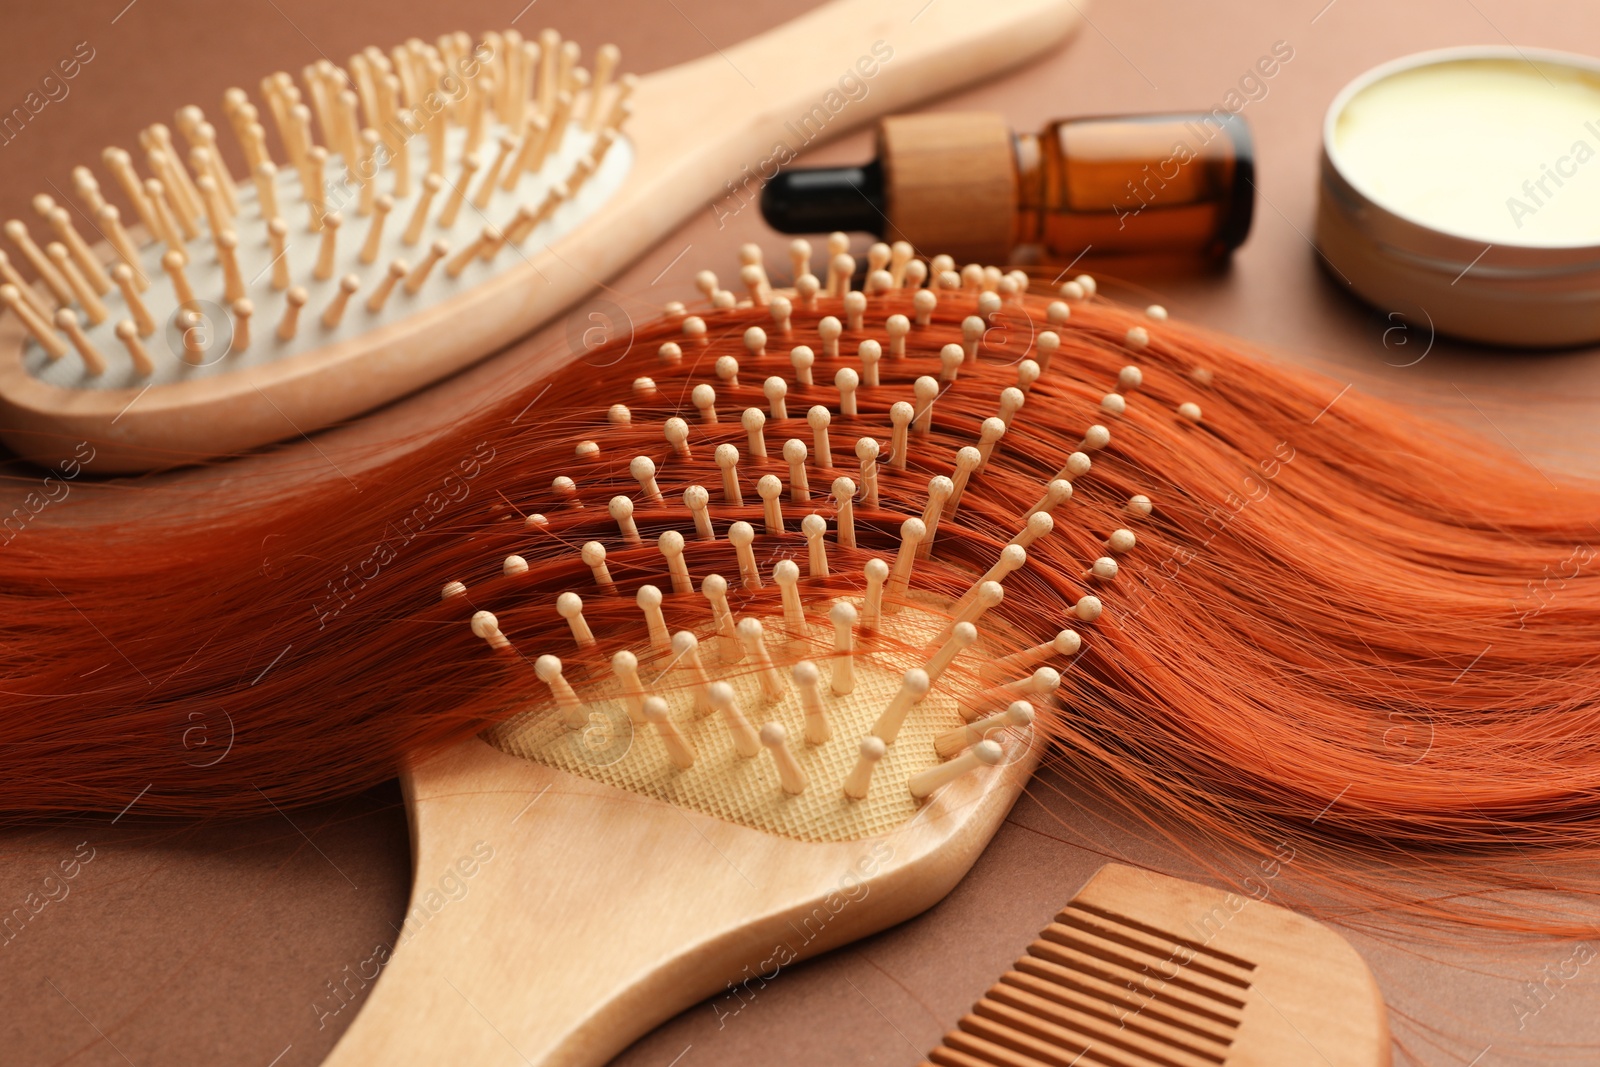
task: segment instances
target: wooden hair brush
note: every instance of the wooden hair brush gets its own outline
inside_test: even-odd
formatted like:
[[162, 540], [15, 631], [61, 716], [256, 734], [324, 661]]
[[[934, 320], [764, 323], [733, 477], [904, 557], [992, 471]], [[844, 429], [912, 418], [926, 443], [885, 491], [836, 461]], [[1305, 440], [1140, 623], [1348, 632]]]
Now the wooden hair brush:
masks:
[[1322, 1063], [1332, 1067], [1389, 1067], [1391, 1051], [1385, 1004], [1371, 972], [1345, 939], [1317, 922], [1253, 896], [1231, 893], [1117, 863], [1102, 868], [929, 1056], [928, 1067], [1037, 1067], [1078, 1063], [1132, 1067], [1261, 1067]]
[[94, 442], [96, 472], [134, 471], [236, 452], [351, 418], [448, 375], [538, 326], [649, 247], [695, 208], [730, 194], [755, 197], [767, 163], [786, 161], [811, 142], [1023, 61], [1061, 40], [1078, 19], [1070, 0], [1020, 0], [997, 8], [974, 0], [836, 0], [736, 47], [642, 78], [618, 74], [615, 47], [597, 49], [592, 73], [579, 65], [580, 48], [551, 29], [528, 41], [515, 31], [365, 49], [342, 70], [325, 59], [305, 67], [303, 87], [282, 71], [263, 78], [258, 97], [235, 87], [224, 94], [221, 134], [196, 106], [177, 112], [178, 139], [160, 122], [141, 131], [139, 153], [107, 148], [103, 181], [83, 166], [73, 171], [76, 202], [41, 194], [34, 202], [49, 243], [38, 241], [22, 219], [4, 223], [14, 256], [0, 260], [0, 297], [13, 313], [0, 327], [0, 436], [22, 456], [57, 463], [85, 439]]
[[[963, 344], [911, 358], [905, 334], [930, 330], [936, 305], [995, 314], [1026, 282], [994, 271], [965, 292], [944, 256], [932, 261], [940, 293], [903, 287], [928, 275], [902, 248], [872, 252], [866, 293], [850, 290], [853, 262], [834, 244], [826, 284], [803, 272], [794, 290], [774, 291], [753, 254], [742, 301], [701, 272], [710, 309], [694, 316], [672, 305], [658, 350], [633, 345], [589, 388], [541, 414], [581, 438], [543, 436], [527, 463], [570, 470], [515, 514], [514, 553], [482, 560], [493, 576], [448, 578], [435, 614], [477, 640], [462, 670], [506, 670], [525, 680], [526, 707], [467, 743], [408, 769], [402, 778], [414, 836], [413, 907], [387, 970], [329, 1063], [599, 1064], [668, 1015], [796, 960], [903, 920], [941, 898], [976, 858], [1025, 784], [1042, 750], [1033, 715], [1047, 708], [1081, 639], [1073, 627], [1042, 640], [996, 610], [1065, 495], [1052, 489], [1032, 508], [985, 496], [981, 476], [1019, 408], [1015, 386], [995, 398], [999, 411], [948, 456], [926, 439], [937, 397], [955, 387]], [[966, 391], [1040, 373], [1033, 359], [1006, 370], [993, 337], [980, 356], [975, 338]], [[839, 349], [840, 336], [882, 329], [890, 342], [861, 341], [866, 381]], [[881, 464], [877, 438], [830, 436], [883, 421], [891, 443]], [[458, 879], [465, 863], [475, 876], [459, 900], [440, 896], [441, 879]], [[1100, 600], [1085, 592], [1072, 608], [1075, 626], [1098, 618]], [[1132, 532], [1111, 533], [1112, 552], [1131, 551]], [[1081, 477], [1091, 460], [1078, 451], [1068, 463]], [[1103, 443], [1104, 428], [1090, 427], [1084, 448]], [[917, 477], [912, 469], [950, 467], [951, 473]]]

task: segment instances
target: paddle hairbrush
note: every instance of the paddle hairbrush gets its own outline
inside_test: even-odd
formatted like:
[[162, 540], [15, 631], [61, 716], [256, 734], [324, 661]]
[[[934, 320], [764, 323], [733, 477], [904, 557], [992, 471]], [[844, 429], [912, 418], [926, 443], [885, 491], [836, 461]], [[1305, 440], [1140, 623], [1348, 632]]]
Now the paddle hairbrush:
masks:
[[1118, 864], [1102, 868], [928, 1057], [940, 1067], [1029, 1067], [1077, 1063], [1138, 1067], [1264, 1067], [1319, 1063], [1334, 1067], [1388, 1067], [1392, 1050], [1383, 998], [1367, 966], [1344, 939], [1317, 922], [1265, 901]]
[[[793, 291], [774, 293], [755, 250], [747, 249], [743, 300], [700, 274], [710, 310], [670, 308], [661, 343], [603, 352], [604, 378], [573, 368], [540, 416], [563, 433], [541, 436], [518, 462], [563, 473], [480, 539], [482, 557], [443, 583], [434, 617], [475, 639], [456, 670], [505, 672], [523, 680], [516, 715], [402, 776], [416, 844], [413, 908], [387, 971], [330, 1062], [600, 1063], [668, 1014], [802, 957], [901, 920], [937, 901], [971, 864], [1015, 799], [1040, 754], [1033, 715], [1045, 712], [1101, 601], [1085, 589], [1115, 575], [1113, 555], [1086, 562], [1083, 576], [1025, 572], [1030, 546], [1054, 528], [1053, 514], [1093, 462], [1078, 450], [1034, 501], [993, 493], [985, 477], [1059, 337], [983, 336], [967, 313], [1022, 327], [1024, 276], [971, 271], [966, 290], [944, 256], [930, 264], [941, 290], [906, 288], [929, 274], [905, 246], [873, 248], [865, 292], [849, 290], [855, 262], [834, 243], [826, 282], [802, 272]], [[1032, 581], [1067, 582], [1081, 589], [1063, 617], [1025, 603]], [[439, 880], [482, 851], [493, 851], [459, 902], [440, 898]], [[1111, 555], [1133, 551], [1136, 536], [1123, 526], [1105, 532]], [[1105, 445], [1105, 428], [1084, 426], [1082, 448]], [[1127, 522], [1149, 513], [1148, 499], [1135, 497]]]
[[4, 224], [14, 257], [0, 262], [0, 296], [13, 313], [0, 327], [0, 433], [23, 456], [53, 464], [93, 440], [96, 472], [134, 471], [234, 452], [345, 420], [452, 373], [539, 325], [643, 251], [698, 206], [733, 195], [739, 204], [754, 196], [762, 162], [781, 164], [813, 141], [1022, 61], [1057, 42], [1078, 18], [1068, 0], [1023, 0], [997, 9], [974, 0], [837, 0], [741, 45], [641, 79], [619, 74], [616, 48], [601, 47], [586, 71], [578, 46], [550, 30], [526, 41], [515, 31], [365, 49], [342, 70], [325, 59], [306, 67], [302, 85], [282, 71], [263, 78], [258, 95], [228, 89], [216, 129], [196, 106], [177, 112], [178, 137], [158, 122], [141, 132], [138, 153], [107, 148], [101, 177], [76, 167], [72, 201], [53, 178], [34, 205], [52, 239], [44, 249], [22, 219]]

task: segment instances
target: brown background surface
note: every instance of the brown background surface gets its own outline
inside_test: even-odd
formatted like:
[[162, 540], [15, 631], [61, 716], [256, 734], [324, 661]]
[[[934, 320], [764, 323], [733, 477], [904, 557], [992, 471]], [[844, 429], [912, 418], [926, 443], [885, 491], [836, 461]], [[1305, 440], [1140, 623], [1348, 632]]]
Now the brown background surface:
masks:
[[[1348, 299], [1320, 268], [1310, 243], [1321, 114], [1340, 85], [1375, 63], [1421, 48], [1504, 41], [1600, 54], [1600, 17], [1586, 0], [1526, 5], [1507, 0], [1162, 3], [1101, 0], [1073, 42], [1041, 63], [932, 107], [998, 107], [1025, 129], [1064, 115], [1211, 107], [1276, 40], [1289, 41], [1296, 54], [1245, 113], [1258, 137], [1260, 197], [1255, 232], [1227, 273], [1147, 279], [1112, 290], [1131, 299], [1159, 298], [1178, 316], [1211, 325], [1369, 388], [1439, 406], [1483, 430], [1486, 448], [1513, 448], [1537, 466], [1590, 468], [1600, 360], [1593, 351], [1533, 355], [1454, 346]], [[346, 801], [251, 822], [184, 827], [102, 816], [0, 833], [0, 911], [16, 905], [84, 841], [95, 850], [63, 899], [49, 906], [0, 952], [0, 1063], [309, 1065], [319, 1062], [357, 1006], [317, 1022], [327, 983], [393, 939], [406, 902], [409, 869], [404, 816], [392, 784]], [[721, 1021], [704, 1005], [662, 1025], [618, 1060], [630, 1065], [913, 1063], [1102, 861], [1123, 858], [1182, 869], [1164, 849], [1087, 807], [1064, 776], [1042, 775], [970, 875], [942, 905], [901, 927], [780, 975], [741, 1014]], [[457, 0], [451, 4], [250, 0], [225, 5], [186, 0], [6, 4], [7, 62], [0, 71], [0, 108], [8, 109], [81, 40], [97, 51], [62, 102], [49, 105], [0, 155], [0, 218], [25, 214], [28, 198], [110, 143], [130, 144], [137, 128], [192, 101], [214, 109], [224, 87], [369, 44], [508, 25], [525, 0]], [[1586, 970], [1519, 1031], [1511, 998], [1571, 949], [1549, 944], [1518, 952], [1481, 949], [1460, 933], [1415, 940], [1353, 933], [1391, 1004], [1400, 1062], [1502, 1064], [1600, 1061], [1600, 987]], [[625, 4], [537, 0], [517, 24], [526, 31], [549, 23], [588, 46], [610, 39], [622, 47], [628, 69], [644, 72], [694, 57], [770, 26], [807, 3], [764, 0], [637, 0]], [[707, 209], [613, 283], [613, 296], [642, 311], [688, 293], [695, 269], [729, 270], [737, 243], [756, 239], [780, 262], [783, 243], [747, 211], [720, 229]], [[318, 442], [330, 456], [365, 435], [446, 418], [474, 402], [492, 373], [539, 371], [537, 338], [449, 385]], [[77, 501], [86, 508], [157, 508], [169, 493], [212, 492], [227, 475], [210, 472], [143, 486], [140, 494], [82, 484]], [[328, 476], [318, 456], [302, 448], [262, 462], [306, 479]], [[863, 158], [868, 140], [859, 133], [815, 153], [808, 162]], [[0, 495], [26, 492], [28, 472], [11, 466]]]

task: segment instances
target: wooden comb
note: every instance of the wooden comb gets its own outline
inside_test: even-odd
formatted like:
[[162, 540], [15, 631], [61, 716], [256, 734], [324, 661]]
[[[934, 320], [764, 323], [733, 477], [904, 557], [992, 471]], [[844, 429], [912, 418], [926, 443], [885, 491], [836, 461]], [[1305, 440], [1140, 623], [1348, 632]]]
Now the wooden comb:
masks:
[[[998, 7], [975, 0], [836, 0], [736, 47], [640, 79], [618, 75], [615, 48], [597, 50], [592, 74], [580, 65], [578, 46], [547, 30], [534, 41], [509, 30], [474, 42], [463, 34], [358, 53], [345, 71], [324, 60], [306, 68], [303, 90], [287, 72], [267, 76], [255, 104], [240, 88], [224, 94], [224, 120], [251, 171], [239, 179], [225, 158], [235, 151], [194, 106], [176, 115], [183, 145], [160, 123], [143, 130], [138, 165], [126, 151], [107, 149], [107, 192], [87, 167], [74, 170], [78, 204], [41, 195], [34, 204], [53, 240], [43, 250], [20, 219], [5, 223], [17, 259], [0, 261], [0, 297], [13, 313], [0, 323], [0, 436], [19, 454], [46, 464], [62, 460], [84, 439], [95, 442], [97, 473], [150, 469], [243, 450], [348, 419], [449, 375], [550, 319], [704, 205], [729, 197], [742, 206], [758, 187], [763, 161], [781, 163], [814, 141], [1022, 62], [1059, 41], [1079, 18], [1071, 0], [1020, 0]], [[264, 132], [270, 125], [283, 142], [275, 162]]]
[[1342, 937], [1311, 919], [1261, 901], [1117, 863], [1102, 868], [929, 1056], [923, 1067], [1067, 1067], [1070, 1063], [1111, 1067], [1286, 1067], [1324, 1063], [1329, 1067], [1386, 1067], [1391, 1061], [1387, 1015], [1380, 991], [1365, 963]]

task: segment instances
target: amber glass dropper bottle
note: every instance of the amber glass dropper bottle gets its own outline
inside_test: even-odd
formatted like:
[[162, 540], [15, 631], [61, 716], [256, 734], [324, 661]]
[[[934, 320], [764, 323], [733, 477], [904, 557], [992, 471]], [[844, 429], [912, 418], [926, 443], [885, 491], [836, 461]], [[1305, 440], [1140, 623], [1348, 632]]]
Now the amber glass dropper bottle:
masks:
[[1014, 260], [1069, 261], [1088, 251], [1093, 258], [1127, 255], [1226, 257], [1246, 239], [1253, 213], [1253, 154], [1250, 133], [1242, 117], [1220, 112], [1079, 118], [1053, 122], [1038, 134], [1015, 134], [1000, 115], [985, 113], [933, 113], [889, 117], [879, 125], [877, 159], [863, 166], [785, 170], [763, 187], [761, 204], [767, 222], [782, 233], [865, 230], [887, 240], [906, 240], [919, 250], [947, 252], [960, 259], [999, 262]]

